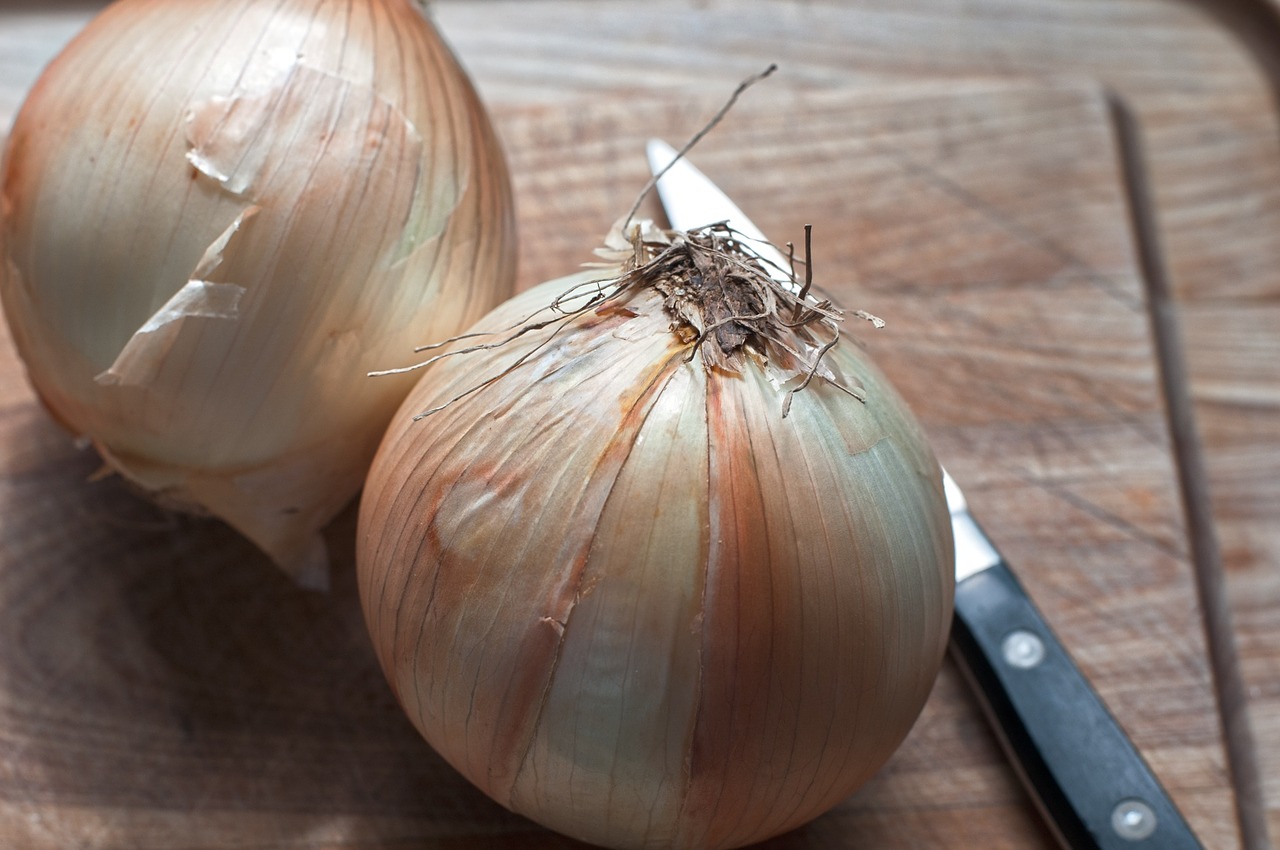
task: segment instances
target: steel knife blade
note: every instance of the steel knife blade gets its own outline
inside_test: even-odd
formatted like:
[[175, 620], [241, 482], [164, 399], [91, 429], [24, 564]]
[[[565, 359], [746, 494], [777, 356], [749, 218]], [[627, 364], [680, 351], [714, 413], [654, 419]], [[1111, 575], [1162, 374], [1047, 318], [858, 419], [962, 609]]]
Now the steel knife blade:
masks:
[[[1201, 845], [1162, 785], [1060, 642], [987, 535], [972, 516], [963, 493], [944, 468], [942, 475], [956, 543], [956, 594], [949, 650], [973, 689], [1015, 769], [1061, 845], [1072, 850], [1203, 850]], [[655, 139], [648, 142], [647, 153], [660, 201], [673, 229], [685, 230], [724, 221], [749, 239], [757, 239], [766, 258], [784, 270], [789, 264], [723, 191], [667, 143]]]

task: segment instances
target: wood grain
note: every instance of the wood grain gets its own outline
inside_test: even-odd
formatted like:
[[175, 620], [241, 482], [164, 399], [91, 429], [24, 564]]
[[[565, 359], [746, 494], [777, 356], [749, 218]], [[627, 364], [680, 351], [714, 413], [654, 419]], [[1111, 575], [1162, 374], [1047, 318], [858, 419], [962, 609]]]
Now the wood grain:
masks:
[[[1203, 462], [1222, 571], [1207, 563], [1207, 582], [1225, 581], [1238, 628], [1219, 618], [1209, 625], [1223, 656], [1242, 646], [1246, 692], [1227, 695], [1231, 714], [1247, 698], [1253, 728], [1234, 726], [1246, 841], [1257, 850], [1270, 846], [1267, 834], [1280, 835], [1280, 710], [1274, 664], [1258, 662], [1256, 648], [1280, 645], [1280, 527], [1273, 506], [1280, 491], [1280, 359], [1257, 350], [1262, 334], [1276, 339], [1275, 309], [1280, 297], [1280, 21], [1275, 0], [1148, 0], [939, 3], [928, 0], [751, 4], [749, 14], [726, 0], [692, 3], [669, 0], [633, 8], [611, 3], [604, 14], [590, 14], [582, 2], [496, 2], [440, 2], [436, 14], [489, 99], [499, 102], [547, 101], [595, 93], [664, 89], [686, 92], [717, 84], [726, 89], [765, 60], [782, 65], [775, 84], [800, 93], [828, 87], [964, 77], [1088, 78], [1120, 96], [1141, 126], [1154, 210], [1188, 376]], [[1225, 318], [1224, 332], [1210, 343], [1194, 324], [1201, 309]], [[1226, 391], [1257, 392], [1242, 403], [1222, 404], [1214, 400]]]
[[[956, 78], [1090, 79], [1123, 97], [1142, 125], [1154, 199], [1180, 327], [1255, 735], [1272, 834], [1280, 835], [1280, 562], [1280, 389], [1276, 303], [1280, 296], [1280, 122], [1277, 105], [1280, 32], [1274, 0], [1140, 0], [935, 3], [927, 0], [836, 2], [755, 2], [744, 13], [740, 3], [660, 0], [646, 4], [445, 0], [434, 4], [436, 16], [496, 109], [656, 94], [724, 91], [768, 60], [783, 64], [769, 89], [795, 95], [918, 80], [923, 86], [954, 85]], [[864, 226], [854, 234], [878, 242], [852, 259], [871, 297], [881, 298], [939, 266], [941, 255], [963, 264], [967, 292], [953, 295], [973, 321], [1006, 321], [1011, 307], [997, 309], [992, 320], [974, 311], [981, 285], [997, 286], [1009, 274], [944, 228], [942, 238], [901, 214], [894, 225], [903, 242]], [[0, 126], [5, 126], [39, 67], [88, 17], [96, 3], [19, 3], [0, 6]], [[251, 834], [269, 823], [304, 846], [327, 845], [313, 813], [281, 820], [234, 813], [208, 816], [219, 834]], [[1087, 431], [1069, 429], [1070, 442], [1047, 429], [1033, 450], [1070, 469], [1077, 452], [1108, 465], [1125, 458], [1124, 441], [1095, 444]], [[959, 816], [932, 821], [945, 834], [1002, 845], [994, 815], [1008, 813], [1005, 796], [991, 803], [972, 796]], [[1056, 237], [1060, 217], [1072, 215], [1069, 206], [1040, 212], [1041, 269], [1087, 231], [1077, 227], [1067, 242]], [[875, 177], [858, 197], [845, 196], [831, 207], [856, 213], [864, 197], [882, 205], [877, 218], [895, 219], [882, 197], [902, 187], [873, 168], [849, 175]], [[153, 823], [161, 846], [182, 846], [174, 836], [195, 823], [177, 808], [153, 817], [139, 809], [134, 824]], [[9, 449], [26, 478], [39, 477], [53, 431]], [[773, 150], [775, 168], [805, 165], [801, 155], [777, 157], [807, 136], [821, 146], [841, 143], [810, 132], [806, 115]], [[525, 282], [553, 272], [557, 257], [577, 249], [572, 234], [554, 233], [548, 260], [526, 259]], [[537, 200], [538, 210], [572, 223], [579, 214], [572, 195], [550, 184]], [[1181, 538], [1167, 498], [1148, 503], [1143, 521], [1158, 517], [1156, 539]], [[934, 354], [927, 365], [963, 384], [982, 368]], [[24, 385], [0, 380], [0, 410], [29, 403]], [[56, 486], [75, 486], [93, 463], [72, 456], [58, 462], [83, 465]], [[1005, 437], [973, 434], [971, 423], [963, 439], [992, 451]], [[828, 846], [840, 846], [840, 832], [816, 825], [809, 835]], [[547, 151], [535, 164], [564, 166], [566, 151]], [[66, 817], [94, 833], [77, 806], [65, 804]], [[985, 359], [999, 360], [1001, 347], [979, 337]], [[922, 139], [934, 130], [884, 119]], [[899, 819], [892, 808], [877, 815], [886, 831]], [[1034, 400], [1070, 398], [1058, 387]], [[1058, 269], [1054, 282], [1089, 273]], [[789, 228], [810, 216], [801, 211], [780, 224]], [[1266, 846], [1256, 823], [1249, 848]], [[1035, 372], [1043, 356], [1021, 354]], [[917, 833], [922, 846], [939, 846], [927, 833]], [[982, 180], [998, 183], [1001, 176], [987, 169]], [[16, 768], [0, 758], [0, 776]], [[953, 406], [972, 415], [977, 403]], [[1162, 487], [1153, 479], [1134, 492]], [[1101, 331], [1082, 338], [1101, 345]], [[106, 504], [125, 500], [117, 491]]]
[[[887, 330], [858, 334], [920, 413], [941, 453], [1069, 647], [1210, 846], [1237, 847], [1232, 802], [1177, 503], [1169, 444], [1105, 99], [1094, 85], [970, 83], [944, 88], [916, 84], [745, 102], [698, 152], [698, 162], [781, 240], [816, 222], [819, 279], [846, 302], [888, 318]], [[0, 421], [0, 509], [6, 517], [0, 593], [5, 652], [0, 670], [0, 723], [5, 747], [0, 838], [22, 847], [444, 847], [469, 841], [532, 847], [569, 845], [485, 801], [416, 738], [391, 701], [367, 647], [350, 577], [351, 515], [330, 530], [336, 558], [333, 595], [316, 598], [288, 586], [248, 547], [215, 524], [170, 516], [132, 498], [114, 480], [87, 484], [95, 460], [69, 446], [21, 386], [19, 367], [8, 350], [0, 367], [6, 402]], [[769, 847], [1050, 847], [1049, 837], [950, 665], [907, 743], [870, 785], [826, 817]], [[498, 111], [517, 180], [525, 284], [575, 268], [631, 200], [646, 176], [641, 143], [653, 131], [676, 138], [697, 128], [715, 105], [704, 98], [627, 99]]]

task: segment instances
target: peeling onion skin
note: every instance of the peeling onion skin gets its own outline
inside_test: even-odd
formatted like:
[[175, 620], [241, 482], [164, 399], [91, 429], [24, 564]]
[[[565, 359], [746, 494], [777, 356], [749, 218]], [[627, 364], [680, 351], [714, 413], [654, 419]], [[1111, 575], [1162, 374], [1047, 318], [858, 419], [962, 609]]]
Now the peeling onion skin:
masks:
[[0, 297], [33, 386], [56, 420], [93, 441], [109, 465], [162, 501], [219, 516], [246, 535], [303, 584], [324, 584], [327, 560], [319, 531], [357, 492], [388, 420], [413, 383], [410, 375], [370, 381], [367, 371], [407, 362], [420, 339], [455, 334], [511, 294], [514, 283], [514, 220], [507, 167], [491, 125], [467, 76], [420, 8], [410, 0], [121, 0], [104, 10], [43, 73], [16, 119], [0, 168]]
[[[915, 419], [881, 373], [848, 340], [830, 352], [834, 367], [862, 381], [866, 404], [818, 380], [796, 395], [784, 420], [781, 393], [754, 364], [735, 375], [709, 371], [672, 332], [659, 295], [651, 290], [634, 294], [621, 310], [582, 314], [521, 368], [419, 422], [411, 418], [505, 368], [546, 339], [549, 330], [531, 334], [502, 347], [444, 359], [429, 367], [394, 419], [375, 459], [360, 508], [357, 560], [360, 596], [373, 643], [396, 697], [430, 745], [493, 800], [547, 827], [594, 844], [622, 848], [728, 848], [749, 844], [800, 826], [847, 798], [889, 759], [921, 711], [945, 653], [954, 591], [953, 544], [939, 468]], [[477, 324], [482, 328], [510, 327], [568, 287], [557, 280], [517, 296]]]

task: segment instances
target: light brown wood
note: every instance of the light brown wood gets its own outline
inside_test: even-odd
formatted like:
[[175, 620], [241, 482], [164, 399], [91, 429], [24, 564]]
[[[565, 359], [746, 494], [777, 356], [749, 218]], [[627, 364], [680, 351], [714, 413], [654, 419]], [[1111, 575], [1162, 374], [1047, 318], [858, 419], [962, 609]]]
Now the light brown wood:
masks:
[[[698, 160], [780, 240], [815, 219], [819, 278], [849, 304], [887, 317], [888, 330], [858, 334], [917, 407], [939, 450], [1081, 664], [1198, 829], [1216, 847], [1235, 847], [1232, 803], [1174, 492], [1173, 471], [1105, 102], [1092, 86], [913, 85], [743, 104], [699, 151]], [[18, 396], [5, 420], [7, 528], [22, 529], [3, 572], [0, 601], [8, 628], [1, 724], [15, 740], [11, 842], [52, 846], [103, 834], [118, 846], [166, 846], [180, 829], [188, 846], [219, 848], [279, 830], [314, 846], [384, 846], [396, 834], [427, 841], [494, 834], [537, 847], [560, 841], [500, 811], [449, 771], [398, 718], [369, 655], [349, 581], [350, 517], [334, 529], [337, 591], [322, 599], [289, 588], [246, 546], [215, 525], [171, 517], [125, 496], [117, 482], [85, 483], [94, 459], [67, 446], [30, 397]], [[1049, 847], [1047, 834], [950, 666], [909, 740], [874, 783], [812, 827], [779, 840], [782, 846], [970, 847]], [[642, 141], [653, 131], [675, 138], [699, 126], [714, 105], [704, 99], [636, 100], [500, 112], [520, 199], [526, 282], [575, 268], [645, 181]], [[10, 354], [4, 374], [16, 384], [18, 368]], [[157, 815], [187, 808], [186, 820]]]
[[[1115, 157], [1098, 89], [1115, 90], [1138, 116], [1188, 369], [1273, 835], [1280, 835], [1280, 363], [1276, 349], [1280, 287], [1280, 152], [1274, 22], [1248, 0], [1212, 5], [1170, 0], [855, 3], [707, 3], [437, 2], [435, 14], [498, 113], [521, 176], [525, 283], [563, 271], [620, 197], [628, 203], [639, 160], [606, 172], [582, 164], [620, 157], [627, 115], [604, 122], [566, 104], [638, 99], [642, 116], [656, 99], [714, 98], [770, 59], [784, 66], [767, 91], [789, 95], [790, 125], [721, 132], [698, 158], [775, 236], [797, 238], [802, 222], [843, 217], [856, 251], [818, 236], [820, 270], [847, 259], [867, 308], [893, 320], [871, 343], [927, 332], [930, 343], [892, 356], [893, 369], [939, 376], [920, 403], [940, 446], [1024, 574], [1046, 546], [1061, 545], [1063, 507], [1108, 533], [1073, 542], [1069, 560], [1139, 550], [1151, 572], [1113, 600], [1105, 572], [1084, 584], [1052, 571], [1033, 590], [1212, 846], [1234, 846], [1227, 776], [1215, 740], [1209, 670], [1190, 598], [1184, 534], [1159, 413], [1152, 414], [1150, 347], [1121, 293], [1140, 299], [1117, 175], [1075, 148]], [[176, 846], [177, 836], [210, 835], [204, 845], [377, 847], [428, 828], [432, 846], [472, 846], [479, 829], [496, 846], [525, 846], [529, 827], [480, 800], [437, 762], [412, 759], [413, 737], [377, 691], [347, 585], [329, 601], [296, 600], [288, 587], [258, 585], [250, 553], [224, 533], [150, 511], [109, 483], [84, 489], [93, 459], [69, 450], [35, 407], [10, 360], [0, 381], [4, 586], [4, 642], [24, 660], [0, 667], [5, 803], [0, 823], [41, 846]], [[921, 724], [883, 776], [838, 812], [777, 846], [849, 846], [857, 835], [873, 846], [1036, 846], [1047, 840], [956, 679], [947, 671]], [[91, 6], [0, 6], [0, 123], [5, 125], [41, 62], [87, 18]], [[897, 87], [905, 78], [976, 112], [968, 125], [884, 107], [876, 118], [842, 127], [810, 100], [816, 91], [893, 88], [892, 97], [920, 96]], [[957, 87], [956, 77], [1032, 78], [1073, 105], [1044, 109]], [[1047, 378], [1047, 388], [1000, 381], [984, 394], [968, 392], [994, 368]], [[834, 158], [849, 193], [792, 181]], [[1008, 229], [1007, 245], [984, 234], [974, 202]], [[671, 105], [652, 123], [693, 120], [692, 107]], [[1025, 303], [1025, 282], [1046, 283], [1049, 300]], [[991, 431], [980, 412], [994, 404], [1010, 424]], [[1122, 427], [1078, 413], [1105, 404]], [[335, 728], [369, 723], [334, 750]], [[1132, 673], [1144, 664], [1166, 678], [1162, 687]], [[1023, 157], [1036, 145], [1050, 158], [1031, 167]], [[311, 616], [328, 627], [318, 639], [302, 621]], [[336, 542], [351, 533], [349, 516], [332, 531]], [[1095, 470], [1130, 477], [1116, 488]], [[532, 249], [529, 233], [554, 229]], [[1106, 617], [1137, 617], [1121, 629]]]
[[[1273, 355], [1280, 290], [1280, 19], [1273, 0], [1133, 0], [1085, 4], [1055, 0], [942, 4], [927, 0], [752, 4], [748, 13], [733, 3], [654, 2], [634, 7], [611, 3], [603, 14], [574, 2], [437, 3], [437, 17], [489, 98], [496, 102], [546, 101], [589, 93], [660, 89], [687, 92], [716, 84], [727, 88], [765, 61], [777, 61], [783, 69], [775, 84], [801, 92], [835, 85], [868, 84], [912, 78], [928, 81], [966, 76], [1085, 77], [1121, 96], [1141, 127], [1154, 212], [1168, 278], [1198, 433], [1188, 441], [1201, 447], [1212, 523], [1221, 557], [1206, 564], [1208, 583], [1225, 581], [1236, 625], [1219, 616], [1207, 624], [1222, 657], [1242, 653], [1245, 688], [1223, 694], [1224, 717], [1230, 719], [1248, 841], [1259, 850], [1280, 834], [1280, 656], [1280, 528], [1274, 506], [1280, 493], [1280, 359]], [[1219, 316], [1221, 334], [1211, 342], [1194, 325], [1201, 310]], [[1231, 404], [1220, 403], [1225, 390], [1236, 396]]]

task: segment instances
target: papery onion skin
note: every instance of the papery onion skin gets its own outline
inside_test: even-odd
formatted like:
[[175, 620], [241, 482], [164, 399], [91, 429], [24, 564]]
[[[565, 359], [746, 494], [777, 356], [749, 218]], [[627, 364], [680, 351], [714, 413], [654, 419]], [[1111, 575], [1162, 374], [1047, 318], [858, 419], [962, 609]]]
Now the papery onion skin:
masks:
[[[953, 541], [938, 466], [917, 423], [883, 375], [848, 341], [829, 352], [833, 368], [862, 382], [865, 404], [821, 380], [795, 394], [786, 419], [781, 416], [784, 393], [753, 363], [736, 375], [709, 369], [671, 329], [660, 295], [650, 289], [572, 321], [549, 341], [550, 329], [431, 365], [396, 416], [373, 464], [360, 509], [357, 558], [360, 594], [374, 646], [395, 694], [428, 743], [497, 802], [559, 832], [608, 847], [736, 848], [800, 826], [845, 799], [889, 758], [918, 716], [938, 671], [947, 639], [954, 586]], [[516, 325], [568, 286], [557, 280], [521, 294], [476, 325], [491, 330]], [[441, 405], [545, 343], [545, 347], [500, 380], [415, 423], [414, 414]]]
[[412, 378], [367, 379], [367, 371], [404, 361], [423, 337], [447, 336], [472, 322], [511, 293], [514, 280], [514, 225], [508, 173], [492, 127], [469, 80], [418, 5], [408, 0], [121, 0], [103, 11], [43, 73], [16, 119], [0, 171], [0, 297], [34, 388], [57, 420], [92, 440], [112, 467], [164, 500], [220, 516], [253, 540], [301, 582], [323, 584], [326, 558], [319, 531], [357, 492], [386, 423], [412, 384]]

